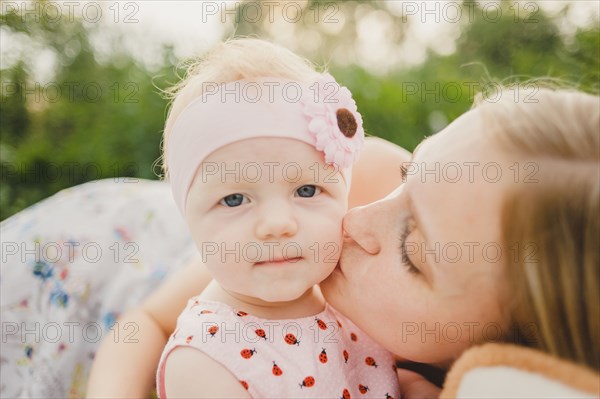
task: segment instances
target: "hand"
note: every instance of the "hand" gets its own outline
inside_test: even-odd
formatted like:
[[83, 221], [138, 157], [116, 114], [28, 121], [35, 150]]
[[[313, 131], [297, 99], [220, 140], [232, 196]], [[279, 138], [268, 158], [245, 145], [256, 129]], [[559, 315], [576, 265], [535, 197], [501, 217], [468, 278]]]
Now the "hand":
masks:
[[401, 392], [401, 397], [404, 399], [438, 399], [441, 391], [437, 386], [430, 382], [421, 375], [415, 372], [408, 370], [399, 368], [397, 371]]

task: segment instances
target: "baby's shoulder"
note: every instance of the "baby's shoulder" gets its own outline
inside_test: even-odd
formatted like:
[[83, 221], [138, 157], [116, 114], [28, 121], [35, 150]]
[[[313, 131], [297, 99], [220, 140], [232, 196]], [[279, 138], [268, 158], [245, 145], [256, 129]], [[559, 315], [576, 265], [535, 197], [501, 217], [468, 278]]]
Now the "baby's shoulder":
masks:
[[186, 306], [177, 319], [177, 326], [172, 336], [177, 338], [180, 333], [191, 335], [202, 336], [206, 338], [214, 337], [220, 330], [229, 328], [226, 326], [232, 326], [240, 321], [242, 312], [236, 310], [230, 306], [220, 302], [204, 300], [198, 297], [191, 297], [188, 301]]

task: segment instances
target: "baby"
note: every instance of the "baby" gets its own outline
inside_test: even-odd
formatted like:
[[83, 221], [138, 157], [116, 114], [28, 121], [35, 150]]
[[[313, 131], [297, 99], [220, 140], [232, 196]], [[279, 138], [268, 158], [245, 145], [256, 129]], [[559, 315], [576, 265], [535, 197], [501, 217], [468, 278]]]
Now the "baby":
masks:
[[289, 51], [257, 39], [238, 39], [223, 44], [191, 71], [179, 87], [165, 130], [165, 162], [175, 199], [206, 265], [215, 279], [199, 296], [192, 298], [178, 319], [177, 327], [164, 349], [157, 372], [157, 389], [160, 397], [316, 397], [360, 397], [397, 398], [399, 391], [393, 356], [375, 343], [350, 321], [326, 304], [316, 285], [335, 270], [343, 237], [341, 223], [346, 211], [352, 164], [358, 156], [364, 141], [362, 120], [349, 91], [338, 85], [330, 75], [317, 73], [310, 65]]

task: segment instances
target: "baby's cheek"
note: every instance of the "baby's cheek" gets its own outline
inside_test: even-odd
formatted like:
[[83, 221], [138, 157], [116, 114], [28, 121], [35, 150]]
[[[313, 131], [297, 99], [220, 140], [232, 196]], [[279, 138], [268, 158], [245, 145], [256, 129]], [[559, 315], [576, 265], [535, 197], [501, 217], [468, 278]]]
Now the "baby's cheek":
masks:
[[342, 246], [341, 236], [337, 236], [329, 235], [330, 236], [325, 236], [319, 241], [312, 245], [315, 251], [311, 251], [310, 256], [313, 257], [315, 262], [319, 268], [320, 275], [324, 278], [328, 276], [335, 268], [340, 258]]
[[241, 273], [240, 270], [236, 270], [236, 266], [230, 263], [226, 264], [215, 265], [214, 262], [208, 265], [208, 270], [216, 281], [223, 287], [229, 290], [245, 294], [249, 294], [243, 291], [249, 287], [247, 283], [248, 279], [245, 273]]

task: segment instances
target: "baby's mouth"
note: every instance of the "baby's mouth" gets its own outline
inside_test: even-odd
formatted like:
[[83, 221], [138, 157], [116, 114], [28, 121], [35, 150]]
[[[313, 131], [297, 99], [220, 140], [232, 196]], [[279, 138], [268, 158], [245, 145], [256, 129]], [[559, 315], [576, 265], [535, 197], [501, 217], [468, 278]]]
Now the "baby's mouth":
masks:
[[265, 266], [269, 265], [278, 266], [285, 266], [285, 265], [297, 263], [299, 260], [303, 259], [302, 257], [298, 257], [288, 258], [283, 257], [279, 258], [275, 258], [271, 260], [268, 260], [257, 262], [253, 265], [258, 266]]

